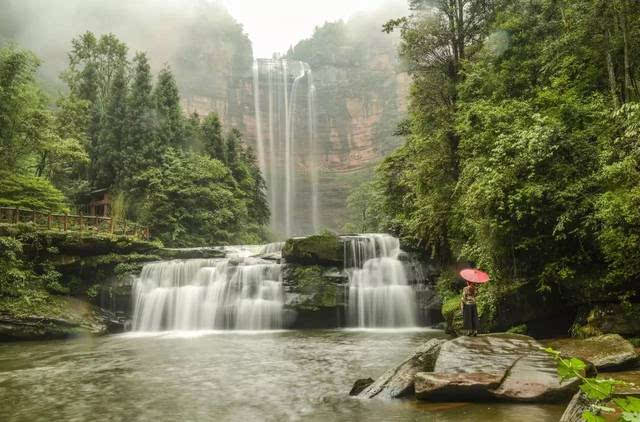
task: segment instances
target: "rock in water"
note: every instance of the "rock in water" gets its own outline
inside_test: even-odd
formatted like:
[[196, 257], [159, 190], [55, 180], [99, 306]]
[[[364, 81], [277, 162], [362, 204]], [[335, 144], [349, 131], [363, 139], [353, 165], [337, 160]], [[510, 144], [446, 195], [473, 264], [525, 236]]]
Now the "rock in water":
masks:
[[476, 373], [452, 373], [418, 372], [415, 377], [415, 386], [416, 398], [430, 400], [477, 400], [482, 399], [486, 400], [491, 398], [490, 391], [498, 387], [503, 379], [505, 374], [501, 372], [492, 373], [488, 372]]
[[417, 349], [414, 354], [397, 366], [387, 371], [373, 383], [364, 389], [358, 396], [364, 398], [382, 397], [385, 398], [398, 398], [414, 394], [414, 381], [415, 375], [419, 372], [427, 372], [432, 371], [441, 346], [446, 341], [442, 339], [431, 339]]
[[633, 345], [618, 334], [608, 334], [584, 339], [562, 339], [545, 342], [545, 344], [559, 351], [568, 356], [577, 357], [592, 363], [599, 370], [605, 371], [618, 370], [628, 368], [636, 364], [638, 360], [638, 356]]
[[375, 381], [371, 378], [362, 378], [364, 379], [360, 379], [356, 380], [352, 388], [349, 393], [350, 396], [356, 396], [361, 393], [364, 389], [373, 383]]
[[589, 401], [586, 397], [585, 394], [580, 391], [574, 395], [562, 416], [559, 422], [582, 422], [583, 420], [582, 415], [584, 411], [589, 409], [591, 403]]
[[433, 371], [437, 377], [430, 378], [423, 374], [420, 375], [421, 382], [416, 382], [416, 396], [422, 399], [457, 400], [463, 398], [467, 400], [492, 398], [502, 400], [526, 402], [553, 402], [568, 399], [577, 389], [577, 380], [561, 383], [557, 374], [555, 361], [540, 349], [540, 344], [531, 337], [513, 334], [492, 334], [475, 337], [460, 337], [442, 344]]

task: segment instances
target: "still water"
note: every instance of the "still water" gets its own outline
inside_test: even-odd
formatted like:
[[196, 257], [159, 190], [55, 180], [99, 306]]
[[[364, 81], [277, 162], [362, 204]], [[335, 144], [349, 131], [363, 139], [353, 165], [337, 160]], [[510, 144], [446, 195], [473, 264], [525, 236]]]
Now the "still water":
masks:
[[133, 333], [97, 338], [65, 341], [0, 343], [0, 421], [356, 421], [557, 421], [564, 408], [559, 405], [470, 404], [423, 404], [408, 400], [400, 401], [364, 400], [347, 397], [354, 379], [370, 376], [375, 378], [393, 364], [400, 361], [422, 342], [441, 333], [437, 331], [380, 331], [309, 330], [247, 333], [231, 332]]

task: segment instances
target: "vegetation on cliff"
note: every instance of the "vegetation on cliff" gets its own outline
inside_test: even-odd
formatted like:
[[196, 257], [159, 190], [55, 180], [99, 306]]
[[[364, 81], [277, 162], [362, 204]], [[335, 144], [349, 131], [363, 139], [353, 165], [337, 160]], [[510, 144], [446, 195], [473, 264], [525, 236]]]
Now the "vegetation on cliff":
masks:
[[399, 30], [403, 41], [399, 51], [413, 77], [409, 119], [397, 131], [406, 137], [406, 143], [381, 163], [371, 203], [383, 196], [381, 227], [408, 238], [446, 266], [455, 262], [472, 263], [489, 271], [495, 280], [490, 289], [500, 290], [500, 283], [519, 281], [536, 285], [540, 293], [560, 294], [574, 305], [603, 300], [629, 302], [638, 301], [639, 242], [638, 179], [637, 161], [640, 120], [639, 88], [640, 64], [632, 53], [640, 48], [640, 5], [633, 1], [518, 1], [512, 0], [445, 2], [411, 0], [412, 15], [388, 22], [385, 31]]
[[62, 211], [85, 208], [93, 190], [104, 189], [119, 199], [111, 212], [151, 228], [152, 237], [174, 246], [235, 242], [257, 242], [266, 236], [263, 226], [268, 220], [269, 212], [264, 193], [264, 183], [251, 149], [244, 144], [240, 132], [233, 129], [225, 133], [215, 113], [202, 119], [197, 115], [185, 116], [181, 107], [178, 88], [170, 67], [163, 68], [154, 80], [146, 54], [138, 52], [130, 61], [127, 46], [112, 34], [96, 37], [91, 31], [73, 39], [68, 68], [61, 76], [70, 90], [53, 105], [35, 80], [39, 62], [33, 54], [14, 45], [0, 49], [1, 142], [0, 157], [5, 164], [0, 191], [0, 206], [21, 206], [39, 210]]

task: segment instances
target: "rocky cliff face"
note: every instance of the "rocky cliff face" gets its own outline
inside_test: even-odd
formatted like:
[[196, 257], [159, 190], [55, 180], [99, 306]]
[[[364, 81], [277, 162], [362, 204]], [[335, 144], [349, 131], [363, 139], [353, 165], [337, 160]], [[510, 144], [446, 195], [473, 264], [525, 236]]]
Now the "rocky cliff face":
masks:
[[[398, 36], [381, 33], [381, 25], [389, 19], [403, 15], [404, 9], [390, 9], [355, 17], [347, 22], [328, 23], [317, 29], [311, 38], [300, 42], [286, 54], [286, 59], [308, 63], [315, 85], [314, 146], [309, 142], [306, 97], [306, 81], [302, 82], [296, 97], [289, 99], [296, 103], [298, 119], [293, 122], [293, 145], [296, 199], [293, 218], [299, 222], [292, 234], [307, 234], [313, 231], [310, 224], [300, 223], [311, 214], [312, 177], [309, 163], [314, 162], [318, 165], [319, 227], [338, 229], [344, 224], [345, 202], [351, 189], [368, 177], [377, 163], [401, 143], [403, 139], [393, 136], [394, 129], [405, 118], [410, 78], [402, 69], [397, 56]], [[255, 92], [250, 52], [239, 50], [235, 53], [235, 61], [228, 57], [206, 60], [216, 64], [216, 75], [227, 81], [225, 88], [208, 94], [201, 89], [186, 90], [183, 102], [186, 110], [204, 114], [215, 110], [225, 122], [242, 130], [249, 145], [259, 152], [257, 130], [261, 126], [263, 149], [268, 150], [268, 93], [267, 75], [261, 67], [259, 87]], [[276, 167], [276, 176], [271, 186], [282, 190], [285, 170], [284, 145], [272, 164]], [[274, 213], [282, 213], [280, 201], [273, 201], [272, 208]], [[258, 97], [260, 123], [256, 119], [256, 93]], [[283, 122], [276, 121], [275, 131], [282, 130]], [[288, 84], [290, 90], [295, 75], [291, 74]], [[280, 225], [275, 225], [276, 232], [282, 232]], [[283, 100], [275, 92], [275, 101]], [[265, 163], [268, 168], [271, 164], [268, 158]]]

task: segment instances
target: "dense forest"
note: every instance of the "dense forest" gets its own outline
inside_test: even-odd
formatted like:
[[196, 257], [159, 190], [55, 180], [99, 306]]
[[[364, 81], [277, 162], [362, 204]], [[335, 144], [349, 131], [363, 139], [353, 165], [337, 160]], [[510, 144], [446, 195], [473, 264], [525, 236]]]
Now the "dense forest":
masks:
[[112, 34], [97, 36], [89, 31], [72, 40], [68, 66], [61, 76], [67, 87], [66, 93], [54, 99], [44, 93], [35, 76], [40, 62], [34, 54], [12, 43], [0, 50], [0, 157], [3, 163], [0, 205], [50, 211], [82, 210], [95, 190], [107, 190], [115, 198], [111, 214], [150, 227], [151, 236], [169, 246], [189, 246], [238, 242], [258, 242], [266, 236], [264, 225], [270, 215], [264, 195], [264, 181], [257, 167], [252, 150], [244, 144], [241, 133], [235, 129], [225, 130], [216, 114], [187, 116], [181, 108], [179, 90], [171, 69], [166, 65], [154, 78], [146, 53], [139, 52], [132, 56], [127, 46]]
[[[413, 77], [409, 119], [398, 126], [398, 134], [406, 138], [406, 143], [383, 161], [376, 178], [351, 194], [350, 210], [361, 217], [363, 230], [389, 229], [414, 243], [446, 267], [470, 262], [489, 271], [497, 282], [483, 295], [495, 295], [499, 289], [523, 283], [535, 283], [539, 293], [559, 292], [583, 301], [618, 300], [628, 305], [638, 300], [640, 233], [640, 204], [638, 159], [640, 150], [640, 61], [640, 4], [635, 1], [482, 0], [444, 1], [411, 0], [412, 15], [388, 21], [383, 30], [400, 32], [403, 41], [399, 52]], [[440, 291], [446, 298], [456, 294], [455, 275], [445, 272], [440, 279]]]

